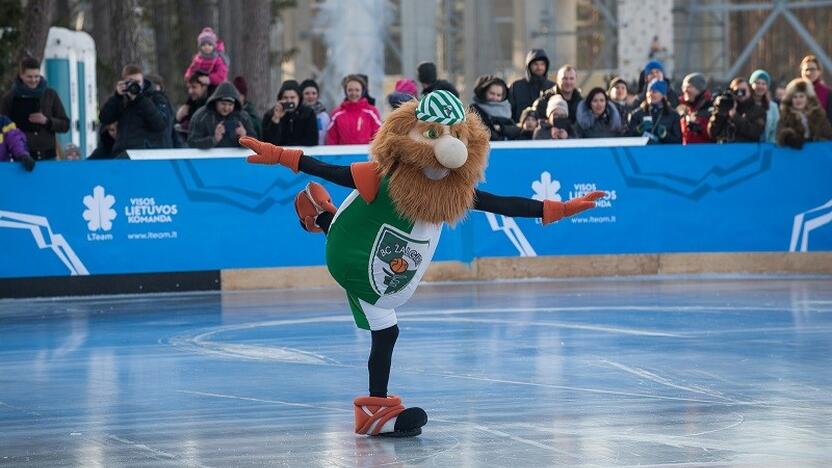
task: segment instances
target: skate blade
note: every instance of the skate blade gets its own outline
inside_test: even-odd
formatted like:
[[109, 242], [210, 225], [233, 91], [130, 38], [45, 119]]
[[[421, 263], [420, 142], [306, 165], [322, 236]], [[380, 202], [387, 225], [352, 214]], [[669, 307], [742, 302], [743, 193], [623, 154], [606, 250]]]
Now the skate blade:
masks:
[[416, 428], [411, 430], [405, 431], [397, 431], [385, 433], [381, 433], [376, 436], [377, 437], [396, 438], [411, 437], [420, 435], [422, 432], [422, 428]]

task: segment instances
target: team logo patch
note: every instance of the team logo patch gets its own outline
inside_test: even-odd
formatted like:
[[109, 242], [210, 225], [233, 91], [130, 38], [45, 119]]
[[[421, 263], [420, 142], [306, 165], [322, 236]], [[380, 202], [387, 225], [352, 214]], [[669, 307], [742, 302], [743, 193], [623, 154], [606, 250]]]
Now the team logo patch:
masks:
[[373, 253], [370, 263], [370, 274], [374, 291], [380, 296], [390, 295], [402, 291], [414, 278], [430, 245], [429, 241], [410, 238], [407, 234], [389, 225], [384, 225], [379, 233], [373, 246]]

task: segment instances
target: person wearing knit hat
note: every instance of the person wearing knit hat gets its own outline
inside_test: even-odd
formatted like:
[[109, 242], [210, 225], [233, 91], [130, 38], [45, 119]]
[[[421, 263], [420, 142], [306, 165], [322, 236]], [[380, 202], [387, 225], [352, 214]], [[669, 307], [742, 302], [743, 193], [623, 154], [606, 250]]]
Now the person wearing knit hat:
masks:
[[455, 97], [459, 98], [459, 93], [455, 87], [449, 82], [438, 78], [437, 69], [435, 64], [431, 62], [422, 62], [417, 67], [417, 72], [418, 80], [422, 85], [422, 97], [436, 90], [443, 90], [451, 92]]
[[707, 89], [707, 81], [701, 73], [691, 73], [684, 78], [682, 86], [682, 93], [677, 110], [682, 115], [680, 123], [683, 144], [704, 143], [709, 143], [713, 141], [708, 132], [708, 123], [711, 115], [710, 108], [713, 94]]
[[759, 68], [750, 75], [749, 82], [752, 91], [751, 94], [754, 101], [766, 110], [766, 126], [760, 141], [771, 143], [776, 141], [777, 126], [780, 116], [779, 105], [771, 100], [769, 93], [771, 86], [771, 78], [768, 72]]
[[668, 88], [664, 94], [670, 106], [674, 108], [678, 106], [679, 102], [679, 95], [670, 87], [670, 81], [667, 77], [662, 63], [656, 60], [650, 60], [645, 66], [641, 72], [641, 76], [639, 84], [639, 97], [636, 101], [635, 106], [639, 105], [646, 100], [645, 92], [647, 88], [647, 84], [654, 80], [664, 81]]
[[217, 35], [211, 27], [205, 27], [199, 34], [197, 39], [198, 51], [184, 75], [186, 82], [196, 71], [200, 71], [208, 75], [212, 86], [217, 86], [228, 79], [228, 64], [225, 55], [221, 52]]
[[[209, 27], [205, 27], [198, 36], [197, 40], [197, 44], [198, 48], [199, 48], [207, 53], [211, 53], [216, 48], [217, 40], [217, 36], [213, 29]], [[211, 45], [210, 50], [203, 49], [203, 45]]]
[[387, 100], [392, 109], [396, 109], [403, 103], [416, 98], [418, 94], [418, 88], [416, 82], [410, 79], [400, 79], [395, 84], [394, 91], [387, 96]]
[[539, 126], [533, 135], [533, 140], [543, 140], [566, 139], [575, 137], [575, 131], [571, 121], [568, 102], [559, 94], [555, 94], [548, 99], [546, 106], [546, 121], [539, 120]]
[[619, 113], [624, 120], [634, 107], [635, 96], [630, 95], [627, 81], [620, 77], [615, 77], [609, 82], [608, 93], [611, 103], [615, 105]]
[[667, 83], [664, 80], [654, 79], [648, 83], [647, 90], [648, 94], [656, 92], [656, 93], [660, 93], [663, 97], [667, 97], [668, 87]]
[[653, 79], [647, 84], [645, 99], [635, 111], [630, 114], [628, 125], [630, 136], [647, 136], [649, 144], [660, 143], [682, 143], [680, 121], [680, 116], [671, 106], [667, 99], [668, 85], [665, 80]]

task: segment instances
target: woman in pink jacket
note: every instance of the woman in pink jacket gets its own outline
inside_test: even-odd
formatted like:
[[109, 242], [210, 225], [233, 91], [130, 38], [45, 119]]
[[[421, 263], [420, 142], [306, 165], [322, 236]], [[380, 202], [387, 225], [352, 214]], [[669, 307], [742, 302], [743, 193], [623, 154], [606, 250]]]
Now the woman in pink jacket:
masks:
[[208, 75], [212, 86], [217, 86], [222, 82], [227, 81], [228, 73], [228, 65], [222, 44], [218, 39], [216, 34], [211, 27], [207, 27], [202, 30], [198, 37], [198, 46], [199, 50], [193, 59], [185, 74], [185, 80], [187, 81], [194, 72], [200, 71]]
[[333, 110], [326, 137], [326, 145], [368, 144], [371, 140], [381, 125], [380, 113], [376, 107], [368, 103], [366, 98], [362, 97], [367, 86], [366, 82], [357, 75], [347, 75], [342, 82], [346, 98], [342, 104]]

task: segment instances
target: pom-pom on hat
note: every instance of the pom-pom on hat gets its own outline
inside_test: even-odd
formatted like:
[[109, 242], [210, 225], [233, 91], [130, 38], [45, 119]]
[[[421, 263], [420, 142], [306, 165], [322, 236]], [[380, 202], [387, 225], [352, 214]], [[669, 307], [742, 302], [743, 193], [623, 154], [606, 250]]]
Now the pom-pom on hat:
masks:
[[417, 119], [428, 122], [435, 122], [444, 125], [451, 125], [464, 122], [465, 118], [465, 111], [462, 102], [450, 92], [443, 90], [438, 90], [430, 93], [422, 98], [419, 103], [416, 110], [416, 115]]

